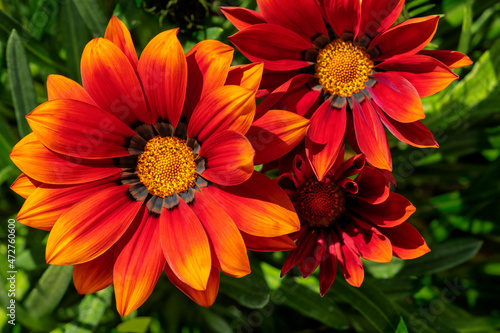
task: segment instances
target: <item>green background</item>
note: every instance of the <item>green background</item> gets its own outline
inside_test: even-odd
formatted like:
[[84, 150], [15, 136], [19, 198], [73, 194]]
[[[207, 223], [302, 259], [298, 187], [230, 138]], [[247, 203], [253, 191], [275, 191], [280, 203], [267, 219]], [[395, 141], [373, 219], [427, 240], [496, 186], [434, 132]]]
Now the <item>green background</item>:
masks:
[[[226, 43], [235, 30], [216, 10], [220, 4], [256, 9], [255, 0], [206, 1], [200, 0], [158, 1], [124, 0], [0, 0], [0, 328], [1, 332], [315, 332], [492, 332], [500, 329], [500, 213], [500, 84], [500, 3], [496, 0], [408, 0], [400, 21], [411, 17], [442, 14], [436, 36], [427, 48], [457, 50], [468, 54], [474, 62], [473, 66], [456, 70], [461, 77], [441, 93], [423, 99], [427, 117], [423, 122], [434, 132], [440, 149], [418, 149], [399, 142], [389, 135], [399, 192], [412, 201], [418, 210], [409, 220], [424, 236], [433, 252], [418, 259], [404, 262], [396, 259], [384, 264], [365, 262], [366, 278], [361, 288], [350, 287], [340, 274], [325, 297], [319, 297], [317, 274], [305, 279], [292, 274], [281, 280], [278, 274], [285, 254], [250, 253], [253, 273], [239, 280], [222, 275], [219, 295], [214, 305], [208, 309], [197, 306], [173, 286], [165, 276], [161, 277], [152, 295], [140, 309], [122, 319], [116, 312], [112, 288], [89, 295], [78, 295], [71, 281], [72, 267], [46, 265], [44, 261], [44, 249], [48, 233], [16, 224], [16, 265], [17, 269], [16, 302], [16, 326], [8, 325], [5, 311], [9, 301], [7, 293], [7, 219], [15, 217], [24, 200], [8, 189], [20, 172], [9, 159], [9, 152], [19, 139], [31, 131], [23, 117], [39, 104], [47, 100], [45, 83], [48, 75], [58, 73], [80, 82], [79, 63], [84, 46], [91, 38], [103, 36], [109, 17], [116, 14], [130, 28], [137, 50], [141, 51], [150, 39], [163, 30], [181, 26], [179, 37], [187, 52], [196, 42], [206, 39], [217, 39]], [[236, 52], [234, 65], [248, 62]]]

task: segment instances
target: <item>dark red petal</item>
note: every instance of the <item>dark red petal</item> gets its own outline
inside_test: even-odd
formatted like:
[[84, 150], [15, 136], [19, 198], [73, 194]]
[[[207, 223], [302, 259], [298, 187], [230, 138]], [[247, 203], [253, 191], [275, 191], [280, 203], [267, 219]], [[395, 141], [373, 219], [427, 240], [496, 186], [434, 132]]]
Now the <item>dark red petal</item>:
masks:
[[389, 228], [378, 228], [382, 233], [389, 238], [392, 244], [394, 255], [402, 259], [414, 259], [419, 257], [430, 251], [424, 239], [416, 229], [408, 223], [403, 223], [397, 226]]
[[438, 15], [425, 17], [409, 19], [385, 31], [377, 36], [371, 43], [369, 47], [378, 49], [380, 53], [380, 56], [374, 59], [378, 61], [398, 55], [407, 54], [414, 54], [423, 49], [432, 39], [436, 31], [439, 19]]
[[408, 144], [416, 147], [423, 148], [431, 147], [438, 148], [439, 146], [437, 142], [436, 142], [432, 133], [422, 122], [418, 121], [410, 123], [400, 123], [387, 116], [386, 116], [384, 112], [379, 112], [380, 119], [390, 132], [398, 139]]
[[316, 244], [317, 236], [317, 230], [313, 229], [314, 230], [309, 229], [308, 224], [302, 226], [302, 228], [298, 234], [298, 238], [296, 244], [297, 248], [291, 251], [285, 260], [281, 272], [281, 278], [292, 269], [296, 264], [300, 264], [306, 257], [312, 247]]
[[329, 232], [327, 236], [327, 241], [325, 251], [325, 256], [323, 262], [321, 263], [319, 275], [320, 291], [320, 295], [323, 297], [329, 289], [333, 283], [336, 275], [337, 265], [337, 256], [335, 248], [335, 243], [336, 241], [333, 235], [333, 232]]
[[291, 171], [296, 181], [296, 186], [299, 187], [305, 186], [306, 182], [316, 177], [313, 170], [311, 165], [308, 160], [304, 159], [302, 155], [296, 155], [294, 158]]
[[397, 19], [402, 11], [405, 1], [403, 0], [391, 0], [387, 1], [375, 0], [363, 0], [361, 3], [361, 19], [359, 32], [359, 36], [367, 35], [372, 38], [390, 27]]
[[371, 204], [363, 201], [359, 201], [358, 206], [350, 208], [363, 218], [380, 227], [389, 228], [397, 226], [406, 221], [417, 209], [412, 205], [410, 201], [401, 195], [391, 192], [387, 200], [379, 204]]
[[417, 53], [420, 54], [430, 56], [436, 59], [444, 64], [450, 68], [458, 68], [470, 65], [473, 63], [468, 56], [464, 54], [457, 51], [439, 50], [422, 50]]
[[287, 2], [285, 6], [281, 0], [256, 0], [260, 11], [265, 20], [269, 23], [284, 27], [302, 36], [308, 42], [319, 34], [328, 35], [328, 32], [323, 21], [321, 12], [316, 0], [295, 0]]
[[304, 259], [298, 263], [298, 268], [304, 278], [305, 278], [312, 274], [318, 266], [323, 259], [327, 250], [326, 237], [325, 230], [320, 228], [316, 242], [309, 250]]
[[[341, 180], [357, 174], [364, 168], [366, 159], [363, 154], [359, 154], [352, 157], [346, 161], [342, 163], [339, 167], [335, 169], [335, 175], [334, 180]], [[343, 160], [343, 154], [338, 157], [342, 156], [341, 162]]]
[[246, 135], [255, 150], [254, 164], [256, 165], [269, 163], [279, 158], [288, 153], [298, 145], [304, 138], [309, 127], [309, 120], [289, 111], [271, 110], [265, 114], [253, 123]]
[[347, 282], [353, 286], [358, 287], [362, 284], [364, 277], [364, 270], [362, 262], [358, 255], [348, 246], [344, 242], [340, 242], [336, 235], [334, 235], [335, 243], [335, 247], [339, 263], [345, 278]]
[[359, 29], [361, 12], [360, 1], [344, 0], [319, 0], [323, 3], [329, 22], [337, 35], [340, 36], [345, 32], [354, 34], [353, 40], [358, 34]]
[[374, 101], [388, 116], [401, 123], [410, 123], [425, 118], [422, 103], [418, 93], [414, 86], [408, 80], [394, 72], [388, 72], [384, 73], [376, 73], [372, 75], [378, 80], [373, 88], [368, 88]]
[[391, 242], [374, 227], [360, 221], [356, 221], [348, 224], [344, 229], [344, 238], [346, 234], [352, 239], [360, 254], [364, 259], [376, 262], [390, 262], [392, 259], [392, 251]]
[[376, 167], [381, 169], [392, 170], [392, 160], [386, 134], [378, 115], [374, 108], [370, 100], [365, 100], [360, 104], [356, 101], [353, 102], [353, 110], [352, 108], [356, 140], [361, 150], [366, 156], [367, 162]]
[[430, 96], [446, 88], [450, 83], [459, 77], [454, 73], [445, 65], [441, 62], [431, 57], [417, 54], [418, 55], [407, 55], [400, 57], [394, 57], [383, 62], [376, 67], [385, 70], [383, 71], [393, 72], [397, 75], [400, 75], [409, 81], [416, 89], [421, 97]]
[[240, 230], [246, 246], [248, 250], [262, 252], [266, 252], [289, 251], [295, 249], [296, 245], [294, 241], [287, 235], [272, 237], [261, 237], [248, 234]]
[[262, 23], [266, 23], [261, 13], [249, 9], [237, 7], [219, 7], [222, 12], [229, 21], [239, 30], [241, 30], [249, 26], [256, 24]]
[[326, 100], [314, 114], [311, 119], [311, 123], [308, 135], [305, 142], [307, 156], [313, 167], [315, 173], [318, 179], [322, 180], [325, 175], [333, 165], [337, 157], [342, 146], [346, 125], [346, 109], [345, 105], [342, 109], [336, 109], [331, 107], [330, 101]]
[[113, 268], [115, 260], [114, 253], [114, 247], [113, 247], [98, 257], [86, 263], [74, 265], [73, 272], [73, 279], [76, 290], [80, 294], [87, 294], [94, 293], [107, 287], [113, 283]]
[[390, 189], [390, 184], [389, 182], [381, 171], [377, 169], [370, 166], [365, 166], [361, 171], [355, 181], [358, 186], [358, 191], [356, 195], [359, 199], [360, 198], [370, 204], [378, 204], [385, 201], [389, 197]]
[[263, 62], [266, 69], [281, 71], [298, 69], [312, 65], [303, 59], [303, 53], [307, 50], [313, 47], [312, 43], [304, 40], [301, 36], [294, 32], [280, 26], [272, 24], [257, 24], [244, 29], [229, 38], [232, 43], [249, 59], [254, 62]]

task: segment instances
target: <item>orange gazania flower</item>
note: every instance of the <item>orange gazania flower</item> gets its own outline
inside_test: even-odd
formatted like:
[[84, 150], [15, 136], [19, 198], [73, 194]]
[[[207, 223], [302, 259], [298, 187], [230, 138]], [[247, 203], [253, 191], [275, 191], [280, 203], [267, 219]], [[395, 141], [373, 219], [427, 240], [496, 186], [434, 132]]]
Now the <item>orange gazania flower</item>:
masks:
[[298, 247], [291, 251], [286, 259], [282, 269], [282, 277], [296, 265], [304, 277], [308, 276], [319, 266], [320, 293], [323, 297], [334, 281], [338, 262], [348, 283], [354, 286], [360, 286], [365, 278], [361, 258], [377, 262], [390, 262], [393, 255], [402, 259], [411, 259], [419, 257], [430, 251], [422, 237], [417, 230], [405, 221], [415, 212], [415, 207], [404, 197], [390, 191], [390, 183], [381, 171], [365, 164], [365, 157], [361, 154], [343, 162], [344, 152], [342, 148], [340, 153], [332, 168], [320, 182], [308, 162], [299, 155], [295, 158], [291, 172], [283, 174], [277, 180], [281, 187], [289, 194], [301, 221], [301, 230], [293, 235]]
[[50, 231], [45, 258], [49, 264], [74, 265], [74, 282], [79, 293], [93, 293], [114, 283], [118, 312], [123, 316], [138, 308], [149, 296], [163, 270], [174, 284], [200, 305], [209, 306], [214, 302], [219, 286], [219, 270], [234, 277], [241, 277], [251, 272], [246, 249], [269, 251], [294, 248], [294, 244], [286, 234], [299, 230], [299, 222], [289, 198], [276, 184], [262, 174], [254, 172], [254, 150], [245, 135], [252, 123], [255, 112], [255, 92], [260, 82], [262, 66], [257, 64], [230, 68], [234, 49], [216, 41], [201, 41], [185, 56], [174, 30], [165, 31], [151, 40], [138, 60], [129, 31], [115, 16], [110, 22], [105, 37], [92, 40], [86, 47], [82, 56], [82, 86], [62, 76], [50, 76], [47, 83], [49, 100], [35, 109], [27, 118], [33, 131], [14, 147], [10, 157], [24, 173], [13, 185], [13, 189], [28, 198], [18, 216], [20, 222], [33, 227]]
[[311, 119], [311, 125], [305, 142], [308, 159], [312, 162], [316, 174], [321, 180], [331, 167], [346, 135], [349, 144], [356, 150], [365, 154], [368, 162], [377, 168], [392, 170], [392, 162], [384, 126], [400, 140], [417, 147], [438, 147], [432, 134], [419, 120], [425, 117], [420, 97], [431, 95], [443, 89], [458, 77], [450, 69], [471, 64], [470, 58], [458, 52], [448, 51], [422, 51], [431, 40], [437, 28], [438, 16], [411, 19], [391, 28], [402, 11], [404, 0], [299, 0], [295, 1], [273, 0], [257, 0], [260, 12], [234, 7], [222, 8], [225, 15], [240, 31], [229, 39], [249, 60], [264, 63], [265, 71], [258, 97], [263, 97], [272, 92], [265, 102], [266, 107], [285, 108]]

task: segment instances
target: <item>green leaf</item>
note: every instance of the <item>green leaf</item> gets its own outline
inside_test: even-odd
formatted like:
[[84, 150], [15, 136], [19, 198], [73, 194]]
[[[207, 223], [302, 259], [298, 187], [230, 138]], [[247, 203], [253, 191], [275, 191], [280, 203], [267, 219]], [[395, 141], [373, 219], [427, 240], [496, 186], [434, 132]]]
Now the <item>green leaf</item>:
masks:
[[151, 323], [152, 319], [151, 317], [136, 317], [118, 325], [115, 329], [119, 332], [130, 333], [144, 333], [148, 332], [149, 327]]
[[200, 309], [205, 319], [205, 321], [210, 328], [215, 332], [225, 333], [229, 333], [233, 332], [230, 325], [229, 324], [225, 319], [211, 311], [208, 309], [202, 308]]
[[408, 329], [402, 317], [401, 319], [400, 317], [400, 321], [396, 330], [395, 333], [408, 333]]
[[[279, 289], [272, 292], [272, 296], [271, 297], [274, 303], [285, 305], [297, 311], [303, 315], [319, 321], [335, 329], [344, 330], [349, 327], [347, 320], [344, 314], [336, 304], [330, 299], [326, 297], [321, 297], [318, 292], [313, 291], [307, 287], [297, 283], [291, 278], [285, 277]], [[312, 277], [307, 278], [312, 280]], [[316, 286], [318, 283], [316, 280]]]
[[368, 281], [364, 281], [361, 287], [357, 288], [350, 285], [342, 279], [339, 278], [335, 280], [332, 290], [326, 296], [342, 302], [350, 304], [354, 308], [364, 317], [369, 321], [378, 332], [394, 332], [398, 327], [400, 320], [400, 316], [393, 304], [381, 291]]
[[41, 318], [52, 313], [63, 297], [72, 279], [72, 274], [73, 266], [68, 266], [50, 265], [43, 274], [35, 287], [28, 296], [24, 304], [26, 308], [33, 317]]
[[13, 30], [8, 40], [6, 54], [7, 52], [7, 64], [9, 76], [11, 83], [11, 92], [15, 110], [19, 134], [22, 138], [31, 132], [25, 116], [29, 113], [37, 106], [36, 96], [30, 71], [24, 48], [18, 35], [15, 29]]
[[85, 296], [78, 306], [78, 316], [76, 321], [70, 323], [66, 326], [65, 333], [89, 333], [94, 332], [100, 321], [105, 311], [111, 303], [111, 299], [113, 294], [113, 287], [109, 287], [94, 294], [89, 294]]
[[92, 33], [94, 37], [100, 37], [104, 36], [108, 20], [102, 8], [97, 0], [88, 0], [84, 1], [78, 0], [72, 0], [78, 10], [82, 19]]
[[431, 247], [431, 252], [420, 258], [406, 261], [405, 266], [397, 276], [403, 276], [431, 274], [450, 269], [463, 263], [475, 256], [483, 243], [482, 241], [472, 238], [455, 238], [440, 244], [436, 244]]

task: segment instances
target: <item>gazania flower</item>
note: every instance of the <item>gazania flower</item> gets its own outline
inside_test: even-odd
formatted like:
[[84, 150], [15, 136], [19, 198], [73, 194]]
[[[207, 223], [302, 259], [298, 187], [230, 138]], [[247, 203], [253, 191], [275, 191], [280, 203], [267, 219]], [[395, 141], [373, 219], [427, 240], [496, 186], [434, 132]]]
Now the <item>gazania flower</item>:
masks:
[[301, 222], [301, 230], [293, 236], [297, 241], [297, 248], [291, 251], [285, 261], [282, 271], [283, 276], [296, 265], [304, 277], [309, 276], [319, 266], [320, 293], [323, 296], [331, 286], [335, 278], [338, 261], [347, 282], [354, 286], [361, 286], [364, 276], [364, 272], [361, 258], [378, 262], [390, 262], [393, 255], [402, 259], [411, 259], [419, 257], [430, 251], [422, 237], [417, 230], [405, 221], [415, 211], [415, 207], [404, 197], [389, 190], [389, 182], [381, 171], [365, 164], [365, 157], [361, 154], [343, 162], [344, 153], [342, 149], [332, 169], [328, 171], [323, 180], [318, 180], [311, 167], [300, 155], [296, 156], [292, 170], [278, 178], [279, 185], [286, 190], [292, 200]]
[[425, 51], [421, 50], [431, 41], [437, 27], [439, 16], [410, 19], [391, 28], [401, 12], [405, 0], [299, 0], [295, 1], [269, 0], [257, 0], [260, 12], [240, 8], [228, 7], [222, 9], [226, 16], [240, 31], [229, 39], [249, 60], [264, 63], [265, 71], [258, 98], [270, 94], [264, 105], [270, 108], [285, 108], [311, 119], [311, 123], [305, 144], [308, 158], [312, 163], [316, 174], [321, 180], [334, 163], [345, 136], [353, 149], [364, 153], [369, 163], [378, 168], [391, 170], [392, 164], [384, 126], [400, 140], [417, 147], [438, 147], [432, 134], [419, 120], [425, 117], [420, 97], [431, 95], [443, 89], [458, 77], [450, 69], [471, 64], [469, 57], [458, 52], [448, 51]]
[[47, 83], [49, 100], [35, 109], [27, 118], [33, 131], [14, 147], [10, 157], [24, 173], [12, 187], [27, 199], [18, 216], [20, 222], [33, 227], [50, 231], [45, 258], [49, 264], [74, 265], [74, 282], [79, 293], [93, 293], [114, 283], [118, 312], [123, 316], [137, 308], [148, 298], [163, 270], [175, 285], [200, 305], [208, 306], [213, 303], [218, 290], [219, 270], [234, 277], [241, 277], [251, 272], [246, 249], [266, 251], [290, 249], [295, 246], [286, 234], [299, 230], [299, 222], [289, 198], [275, 183], [260, 173], [254, 173], [254, 150], [245, 135], [251, 126], [255, 111], [255, 91], [260, 81], [262, 66], [256, 64], [230, 69], [233, 49], [213, 40], [198, 43], [186, 56], [176, 36], [177, 30], [165, 31], [151, 40], [138, 60], [128, 29], [116, 18], [111, 18], [105, 37], [92, 40], [82, 54], [82, 85], [61, 76], [50, 76]]

